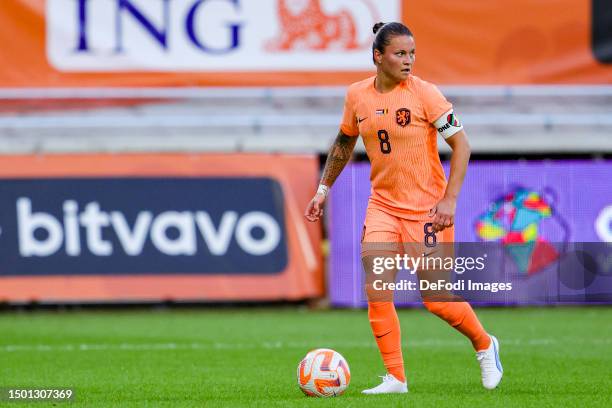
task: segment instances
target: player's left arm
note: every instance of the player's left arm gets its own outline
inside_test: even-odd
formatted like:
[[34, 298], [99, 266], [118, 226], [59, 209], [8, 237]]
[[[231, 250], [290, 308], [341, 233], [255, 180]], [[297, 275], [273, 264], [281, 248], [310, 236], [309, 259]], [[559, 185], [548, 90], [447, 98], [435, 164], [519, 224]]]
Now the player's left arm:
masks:
[[[471, 153], [470, 146], [463, 127], [459, 124], [460, 130], [450, 128], [453, 133], [449, 135], [443, 131], [440, 132], [452, 150], [450, 165], [450, 174], [444, 196], [430, 212], [432, 218], [433, 229], [437, 232], [454, 225], [454, 221], [457, 201], [465, 176]], [[443, 122], [452, 122], [452, 120], [448, 120], [444, 118]], [[447, 116], [454, 118], [453, 114]], [[441, 127], [438, 127], [439, 132]]]

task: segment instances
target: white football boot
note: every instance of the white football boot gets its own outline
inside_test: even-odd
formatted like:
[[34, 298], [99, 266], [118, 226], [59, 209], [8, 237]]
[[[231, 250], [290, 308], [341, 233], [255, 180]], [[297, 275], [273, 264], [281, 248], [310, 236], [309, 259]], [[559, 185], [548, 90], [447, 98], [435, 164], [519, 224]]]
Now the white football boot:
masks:
[[398, 380], [392, 374], [388, 374], [384, 376], [381, 376], [382, 380], [381, 384], [373, 388], [364, 390], [361, 392], [364, 394], [380, 394], [403, 393], [407, 393], [408, 391], [407, 384]]
[[495, 336], [489, 335], [491, 343], [487, 350], [480, 351], [476, 353], [481, 369], [482, 384], [487, 389], [493, 389], [497, 387], [501, 380], [503, 375], [503, 370], [499, 355], [499, 343]]

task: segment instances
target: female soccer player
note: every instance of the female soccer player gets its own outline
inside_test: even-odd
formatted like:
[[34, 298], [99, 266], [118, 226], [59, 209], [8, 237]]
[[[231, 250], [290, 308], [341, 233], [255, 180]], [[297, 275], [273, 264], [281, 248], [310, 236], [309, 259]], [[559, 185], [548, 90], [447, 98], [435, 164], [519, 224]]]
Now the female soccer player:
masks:
[[[456, 202], [462, 185], [470, 155], [470, 150], [466, 135], [450, 104], [435, 86], [411, 74], [415, 58], [415, 40], [410, 30], [400, 22], [374, 25], [373, 59], [377, 69], [377, 75], [351, 85], [347, 92], [340, 130], [328, 156], [318, 190], [306, 209], [305, 216], [312, 223], [320, 218], [330, 188], [350, 158], [358, 136], [362, 137], [371, 165], [372, 192], [369, 199], [362, 239], [362, 255], [367, 283], [372, 281], [372, 254], [380, 254], [380, 244], [384, 247], [382, 252], [401, 253], [407, 244], [426, 245], [453, 242]], [[400, 393], [408, 392], [401, 347], [400, 323], [391, 297], [383, 297], [366, 283], [369, 321], [387, 371], [381, 384], [362, 393], [369, 394]], [[497, 339], [486, 332], [469, 304], [463, 301], [439, 301], [421, 292], [426, 308], [469, 338], [476, 352], [481, 369], [482, 383], [485, 388], [493, 390], [500, 382], [503, 372], [499, 357], [499, 345]], [[438, 131], [452, 149], [449, 179], [447, 183], [438, 153], [437, 140]], [[393, 272], [390, 280], [396, 279]]]

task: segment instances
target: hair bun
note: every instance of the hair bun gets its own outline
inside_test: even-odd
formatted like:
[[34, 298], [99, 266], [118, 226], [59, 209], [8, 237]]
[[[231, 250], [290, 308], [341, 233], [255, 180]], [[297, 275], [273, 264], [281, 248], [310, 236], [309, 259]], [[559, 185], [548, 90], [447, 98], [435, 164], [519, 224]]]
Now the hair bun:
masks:
[[382, 22], [378, 22], [380, 23], [376, 23], [373, 27], [373, 33], [375, 34], [386, 24]]

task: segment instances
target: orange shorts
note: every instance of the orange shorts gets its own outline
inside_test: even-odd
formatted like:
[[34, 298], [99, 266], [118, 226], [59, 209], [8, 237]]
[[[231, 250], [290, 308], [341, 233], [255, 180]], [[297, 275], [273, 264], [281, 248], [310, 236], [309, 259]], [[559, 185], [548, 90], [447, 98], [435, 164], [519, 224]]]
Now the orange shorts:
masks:
[[405, 254], [415, 256], [424, 253], [431, 253], [434, 249], [444, 247], [441, 243], [449, 244], [454, 242], [454, 226], [449, 227], [437, 233], [433, 232], [431, 222], [426, 220], [411, 220], [398, 217], [372, 206], [368, 206], [361, 239], [362, 247], [361, 252], [362, 256], [394, 253]]

